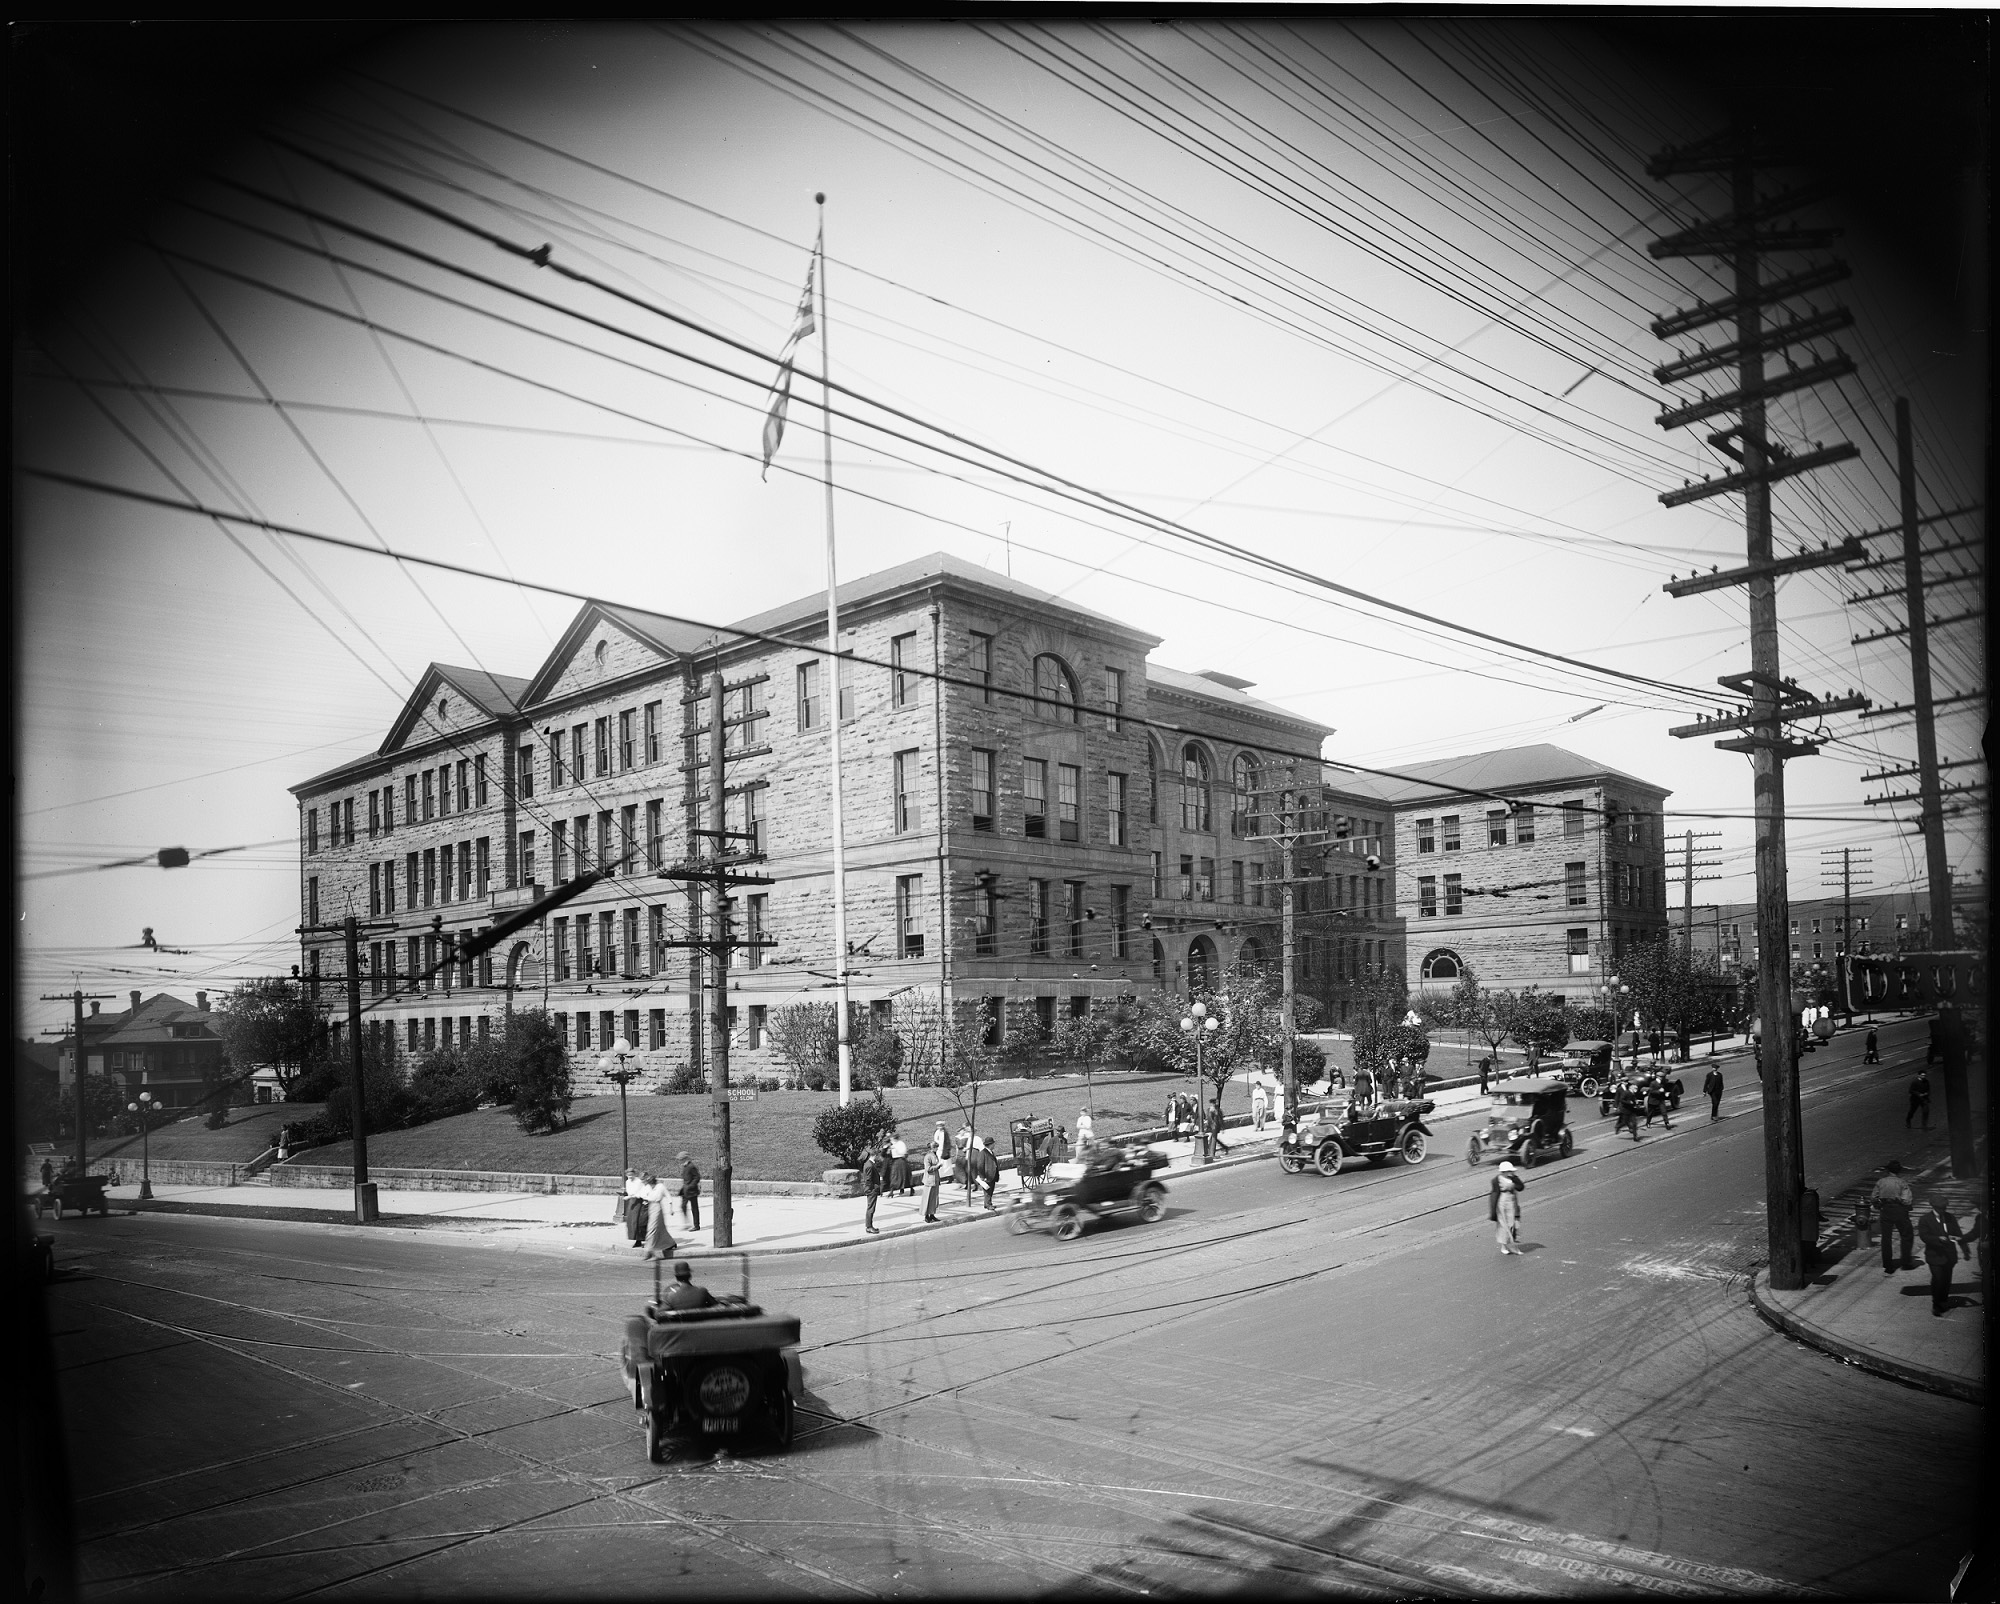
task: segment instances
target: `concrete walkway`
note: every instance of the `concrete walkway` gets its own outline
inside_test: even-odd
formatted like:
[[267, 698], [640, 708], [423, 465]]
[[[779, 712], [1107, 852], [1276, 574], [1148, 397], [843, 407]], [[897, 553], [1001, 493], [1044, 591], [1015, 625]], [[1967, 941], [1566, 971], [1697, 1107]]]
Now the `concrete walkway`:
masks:
[[[1850, 1188], [1830, 1212], [1830, 1229], [1821, 1236], [1821, 1273], [1798, 1291], [1774, 1291], [1761, 1269], [1752, 1278], [1751, 1297], [1760, 1315], [1782, 1331], [1845, 1362], [1928, 1390], [1981, 1405], [1985, 1402], [1985, 1342], [1987, 1294], [1976, 1260], [1957, 1265], [1949, 1313], [1939, 1318], [1932, 1315], [1929, 1272], [1917, 1241], [1915, 1267], [1883, 1272], [1878, 1233], [1868, 1245], [1851, 1228], [1852, 1200], [1866, 1194], [1878, 1177], [1874, 1174]], [[1908, 1178], [1922, 1201], [1931, 1192], [1966, 1226], [1985, 1191], [1984, 1179], [1952, 1180], [1947, 1158]]]

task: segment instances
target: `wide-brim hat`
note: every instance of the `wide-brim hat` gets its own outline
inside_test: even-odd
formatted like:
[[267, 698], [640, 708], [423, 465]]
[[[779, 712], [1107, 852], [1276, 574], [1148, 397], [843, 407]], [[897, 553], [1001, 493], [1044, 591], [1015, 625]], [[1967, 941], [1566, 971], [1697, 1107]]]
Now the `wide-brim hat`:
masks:
[[1517, 1167], [1511, 1161], [1503, 1160], [1498, 1164], [1496, 1173], [1517, 1173]]

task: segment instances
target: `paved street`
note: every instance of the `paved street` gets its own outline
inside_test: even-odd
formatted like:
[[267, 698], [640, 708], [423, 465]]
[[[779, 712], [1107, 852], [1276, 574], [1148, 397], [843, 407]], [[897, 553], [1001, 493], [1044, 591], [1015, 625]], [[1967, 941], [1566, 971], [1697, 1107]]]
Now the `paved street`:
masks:
[[[1972, 1538], [1984, 1412], [1838, 1365], [1763, 1326], [1745, 1298], [1745, 1270], [1762, 1256], [1761, 1115], [1749, 1066], [1739, 1064], [1718, 1125], [1693, 1097], [1672, 1134], [1618, 1142], [1585, 1104], [1571, 1161], [1529, 1174], [1521, 1259], [1501, 1258], [1485, 1219], [1486, 1171], [1469, 1171], [1446, 1139], [1427, 1164], [1292, 1178], [1265, 1162], [1177, 1184], [1165, 1222], [1105, 1226], [1070, 1244], [1004, 1235], [997, 1223], [764, 1262], [754, 1269], [757, 1300], [803, 1318], [808, 1412], [789, 1456], [649, 1465], [614, 1362], [622, 1319], [643, 1301], [645, 1277], [616, 1251], [178, 1215], [65, 1221], [53, 1227], [66, 1273], [51, 1301], [88, 1597], [286, 1598], [310, 1595], [897, 1594], [1286, 1590], [1388, 1595], [1821, 1592], [1873, 1598], [1939, 1597]], [[1885, 1065], [1863, 1068], [1858, 1034], [1805, 1061], [1809, 1181], [1830, 1194], [1894, 1153], [1909, 1161], [1943, 1151], [1943, 1131], [1904, 1134], [1903, 1090], [1924, 1026], [1885, 1029]]]

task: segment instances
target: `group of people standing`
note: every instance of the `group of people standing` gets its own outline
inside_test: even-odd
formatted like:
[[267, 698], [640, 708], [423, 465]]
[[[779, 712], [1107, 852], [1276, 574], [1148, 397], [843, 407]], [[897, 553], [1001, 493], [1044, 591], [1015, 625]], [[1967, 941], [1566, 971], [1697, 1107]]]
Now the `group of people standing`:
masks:
[[678, 1179], [628, 1168], [617, 1212], [633, 1246], [644, 1247], [647, 1261], [672, 1258], [677, 1245], [667, 1226], [667, 1208], [670, 1197], [678, 1204], [680, 1222], [688, 1232], [700, 1231], [700, 1172], [688, 1152], [677, 1154]]
[[1984, 1208], [1975, 1208], [1969, 1231], [1945, 1206], [1939, 1192], [1931, 1190], [1918, 1210], [1916, 1194], [1905, 1177], [1902, 1163], [1891, 1160], [1870, 1194], [1881, 1232], [1881, 1256], [1885, 1275], [1916, 1269], [1912, 1239], [1922, 1240], [1925, 1265], [1930, 1274], [1932, 1314], [1941, 1318], [1950, 1309], [1955, 1268], [1962, 1258], [1977, 1257], [1982, 1287], [1988, 1281], [1989, 1251]]

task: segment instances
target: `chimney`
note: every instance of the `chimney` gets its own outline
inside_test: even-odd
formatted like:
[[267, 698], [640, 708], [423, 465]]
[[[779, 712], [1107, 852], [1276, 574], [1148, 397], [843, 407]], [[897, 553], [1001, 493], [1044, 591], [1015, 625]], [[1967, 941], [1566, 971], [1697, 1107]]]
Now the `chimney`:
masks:
[[141, 992], [136, 989], [129, 992], [131, 1007], [131, 1011], [136, 1013], [141, 1005]]
[[208, 994], [204, 991], [197, 991], [197, 1010], [203, 1012], [208, 1012]]
[[93, 1000], [91, 1004], [91, 1014], [94, 1016], [100, 1012], [100, 1003]]

